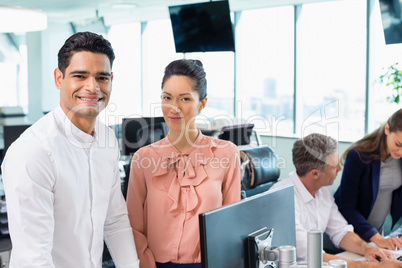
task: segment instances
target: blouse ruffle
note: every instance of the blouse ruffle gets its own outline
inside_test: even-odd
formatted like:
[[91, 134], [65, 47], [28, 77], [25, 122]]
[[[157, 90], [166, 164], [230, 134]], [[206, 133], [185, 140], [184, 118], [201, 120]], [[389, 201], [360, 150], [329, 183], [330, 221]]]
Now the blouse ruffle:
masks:
[[[187, 219], [194, 216], [196, 208], [199, 202], [199, 198], [194, 187], [198, 186], [207, 178], [207, 174], [205, 168], [209, 161], [214, 158], [213, 148], [217, 147], [216, 142], [212, 139], [208, 139], [200, 132], [198, 137], [188, 152], [184, 154], [178, 152], [167, 137], [156, 143], [151, 145], [156, 152], [160, 156], [160, 161], [154, 174], [152, 180], [154, 185], [160, 190], [168, 192], [169, 198], [173, 201], [169, 212], [173, 214], [178, 214], [183, 212], [180, 207], [180, 201], [184, 194], [187, 195], [185, 209]], [[161, 184], [161, 181], [166, 182]], [[174, 173], [172, 177], [172, 172]]]

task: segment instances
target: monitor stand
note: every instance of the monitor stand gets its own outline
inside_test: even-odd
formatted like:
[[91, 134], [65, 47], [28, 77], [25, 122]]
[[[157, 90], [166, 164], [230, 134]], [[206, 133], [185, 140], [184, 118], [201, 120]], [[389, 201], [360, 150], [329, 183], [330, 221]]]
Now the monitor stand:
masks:
[[322, 232], [320, 231], [312, 230], [308, 232], [308, 254], [310, 260], [307, 262], [296, 262], [296, 249], [294, 246], [286, 245], [275, 247], [271, 246], [274, 229], [269, 229], [265, 227], [257, 231], [248, 235], [247, 240], [247, 255], [250, 268], [264, 268], [268, 267], [273, 268], [323, 268], [347, 268], [347, 264], [346, 261], [338, 260], [332, 264], [330, 263], [322, 263], [322, 256], [323, 246], [322, 239]]

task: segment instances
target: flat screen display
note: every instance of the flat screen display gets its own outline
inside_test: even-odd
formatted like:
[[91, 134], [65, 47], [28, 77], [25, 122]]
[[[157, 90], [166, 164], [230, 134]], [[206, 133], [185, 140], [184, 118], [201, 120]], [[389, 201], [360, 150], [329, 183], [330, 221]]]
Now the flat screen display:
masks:
[[229, 5], [228, 1], [216, 1], [210, 2], [174, 6], [170, 6], [169, 10], [174, 38], [176, 53], [197, 52], [220, 51], [235, 51], [233, 31], [230, 15]]
[[384, 31], [385, 43], [390, 44], [402, 43], [402, 0], [379, 0], [383, 27]]
[[294, 189], [292, 184], [284, 187], [269, 191], [246, 198], [239, 201], [199, 215], [200, 232], [201, 254], [202, 267], [237, 268], [255, 268], [250, 264], [255, 264], [257, 256], [248, 256], [248, 236], [253, 233], [263, 228], [273, 229], [272, 246], [277, 246], [288, 245], [296, 247], [295, 217], [294, 200]]

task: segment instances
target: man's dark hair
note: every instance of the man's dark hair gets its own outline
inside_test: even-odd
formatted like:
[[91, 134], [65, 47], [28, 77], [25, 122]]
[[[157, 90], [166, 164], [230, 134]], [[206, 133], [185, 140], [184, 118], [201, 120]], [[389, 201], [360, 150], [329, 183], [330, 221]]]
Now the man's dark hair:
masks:
[[90, 32], [78, 32], [67, 39], [64, 44], [59, 51], [58, 56], [58, 66], [64, 77], [66, 68], [69, 66], [72, 56], [77, 52], [88, 51], [88, 52], [105, 54], [109, 59], [111, 67], [112, 67], [115, 56], [113, 49], [109, 41], [104, 38], [100, 35]]

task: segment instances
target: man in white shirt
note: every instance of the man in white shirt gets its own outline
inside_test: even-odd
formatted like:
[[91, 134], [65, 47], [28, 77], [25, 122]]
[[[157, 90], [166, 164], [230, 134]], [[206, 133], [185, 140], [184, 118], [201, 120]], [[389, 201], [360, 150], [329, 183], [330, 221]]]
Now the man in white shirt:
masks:
[[7, 204], [10, 234], [13, 246], [10, 263], [10, 268], [61, 267], [102, 268], [103, 241], [105, 240], [117, 268], [140, 267], [124, 199], [122, 195], [118, 164], [119, 152], [115, 135], [111, 129], [97, 120], [97, 116], [108, 103], [112, 87], [113, 74], [111, 69], [115, 56], [110, 43], [100, 35], [86, 32], [76, 34], [67, 39], [58, 54], [58, 67], [54, 72], [55, 85], [60, 91], [60, 106], [40, 119], [23, 133], [9, 148], [2, 165], [3, 178]]
[[[385, 250], [373, 247], [361, 239], [358, 235], [353, 232], [353, 227], [349, 225], [340, 213], [336, 205], [330, 188], [341, 168], [337, 151], [337, 142], [332, 138], [319, 134], [311, 134], [301, 139], [297, 140], [294, 144], [292, 152], [293, 162], [296, 168], [296, 172], [290, 174], [288, 178], [284, 179], [273, 185], [272, 190], [288, 184], [294, 185], [295, 210], [296, 232], [296, 243], [297, 261], [307, 260], [307, 234], [309, 230], [314, 229], [327, 233], [334, 245], [348, 251], [365, 256], [369, 262], [355, 261], [348, 260], [348, 267], [402, 267], [402, 263], [395, 260], [393, 254]], [[333, 259], [341, 259], [339, 256], [323, 253], [323, 261], [326, 262]], [[382, 258], [382, 262], [377, 261]]]

